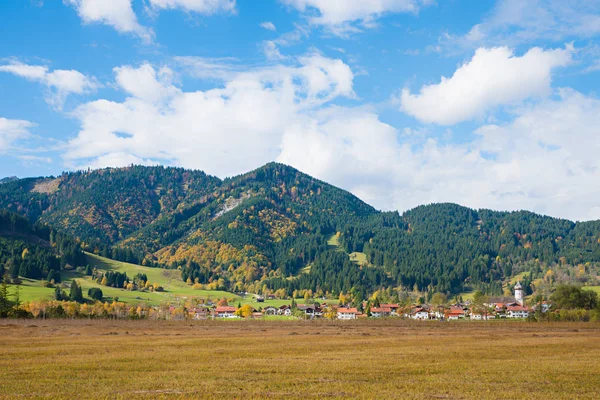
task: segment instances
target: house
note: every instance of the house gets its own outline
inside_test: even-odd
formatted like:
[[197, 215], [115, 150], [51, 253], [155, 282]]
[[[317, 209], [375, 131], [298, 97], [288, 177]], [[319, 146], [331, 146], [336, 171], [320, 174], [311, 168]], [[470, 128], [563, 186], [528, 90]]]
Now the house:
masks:
[[498, 308], [496, 307], [502, 308], [505, 304], [516, 303], [516, 300], [514, 296], [497, 296], [495, 297], [489, 297], [487, 303], [483, 304], [486, 306], [489, 307]]
[[411, 319], [420, 320], [428, 320], [429, 318], [429, 311], [424, 308], [420, 307], [418, 307], [411, 311], [411, 315], [410, 317]]
[[393, 311], [389, 308], [385, 307], [374, 307], [370, 310], [371, 313], [371, 317], [378, 318], [385, 317], [389, 317]]
[[278, 315], [288, 316], [290, 316], [292, 315], [292, 311], [290, 306], [288, 305], [284, 305], [280, 307], [279, 306]]
[[235, 313], [237, 311], [236, 307], [230, 306], [219, 306], [215, 308], [214, 315], [217, 318], [236, 318]]
[[315, 309], [316, 307], [313, 305], [298, 304], [297, 307], [298, 310], [302, 311], [307, 315], [314, 315]]
[[266, 306], [262, 311], [264, 315], [277, 315], [279, 310], [279, 309], [273, 306]]
[[495, 319], [495, 315], [492, 312], [488, 311], [475, 310], [471, 309], [470, 312], [470, 319], [473, 320], [490, 320]]
[[337, 318], [341, 320], [349, 320], [356, 319], [359, 313], [357, 309], [355, 308], [338, 308], [337, 313]]
[[265, 300], [266, 299], [262, 296], [257, 296], [256, 299], [256, 301], [260, 303], [260, 302], [264, 302]]
[[253, 312], [251, 318], [254, 319], [261, 319], [263, 316], [264, 315], [260, 312]]
[[208, 318], [210, 314], [208, 307], [198, 306], [200, 307], [195, 307], [188, 310], [188, 314], [191, 319], [196, 320], [204, 320]]
[[385, 303], [387, 304], [380, 304], [380, 308], [386, 308], [390, 309], [390, 315], [395, 316], [399, 315], [397, 313], [399, 306], [398, 304], [391, 304]]
[[465, 312], [463, 308], [461, 307], [451, 307], [450, 309], [446, 311], [445, 316], [448, 321], [453, 320], [465, 319]]
[[507, 314], [507, 318], [528, 318], [530, 313], [530, 312], [529, 308], [519, 305], [511, 305], [506, 308]]

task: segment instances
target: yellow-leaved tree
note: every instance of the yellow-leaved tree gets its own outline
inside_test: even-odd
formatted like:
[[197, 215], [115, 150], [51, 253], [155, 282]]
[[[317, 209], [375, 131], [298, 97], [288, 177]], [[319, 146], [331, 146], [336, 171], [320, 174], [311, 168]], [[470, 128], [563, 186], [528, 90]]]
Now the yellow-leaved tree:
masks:
[[248, 304], [246, 304], [244, 305], [238, 309], [237, 309], [235, 314], [240, 317], [245, 318], [252, 316], [252, 314], [254, 311], [254, 309]]

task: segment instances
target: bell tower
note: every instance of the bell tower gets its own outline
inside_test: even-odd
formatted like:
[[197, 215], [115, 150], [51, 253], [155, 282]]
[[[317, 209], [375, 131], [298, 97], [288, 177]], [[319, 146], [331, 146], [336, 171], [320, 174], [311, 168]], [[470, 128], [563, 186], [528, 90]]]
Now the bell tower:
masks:
[[517, 283], [514, 288], [514, 294], [516, 302], [523, 306], [524, 302], [524, 294], [522, 286], [519, 281]]

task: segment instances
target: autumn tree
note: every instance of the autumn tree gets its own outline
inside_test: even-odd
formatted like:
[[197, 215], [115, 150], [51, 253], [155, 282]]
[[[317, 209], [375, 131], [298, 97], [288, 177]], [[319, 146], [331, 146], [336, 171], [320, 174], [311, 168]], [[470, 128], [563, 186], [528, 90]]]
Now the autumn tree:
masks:
[[240, 316], [238, 317], [246, 318], [252, 316], [253, 312], [254, 312], [253, 308], [249, 304], [245, 304], [236, 310], [235, 315]]

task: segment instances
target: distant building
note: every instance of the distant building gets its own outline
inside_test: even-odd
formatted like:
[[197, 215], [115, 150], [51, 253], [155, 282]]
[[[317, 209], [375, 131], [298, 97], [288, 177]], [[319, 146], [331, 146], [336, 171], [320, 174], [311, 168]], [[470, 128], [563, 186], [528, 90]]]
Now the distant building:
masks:
[[262, 311], [264, 315], [277, 315], [279, 309], [273, 306], [266, 306]]
[[370, 309], [371, 315], [371, 317], [378, 318], [385, 317], [389, 317], [392, 313], [392, 312], [391, 308], [385, 307], [374, 307]]
[[188, 313], [191, 319], [196, 320], [203, 320], [208, 318], [210, 314], [208, 307], [204, 307], [200, 306], [198, 307], [192, 308], [188, 310]]
[[530, 313], [530, 309], [521, 305], [509, 305], [506, 309], [506, 314], [507, 318], [528, 318]]
[[284, 305], [280, 307], [278, 311], [278, 315], [289, 316], [293, 315], [292, 314], [292, 311], [290, 306], [288, 305]]
[[390, 315], [394, 316], [398, 315], [397, 312], [399, 308], [399, 305], [397, 304], [391, 304], [385, 303], [387, 304], [380, 304], [380, 307], [383, 308], [389, 308], [390, 310]]
[[418, 308], [414, 309], [411, 313], [411, 314], [410, 318], [416, 320], [428, 320], [429, 318], [429, 311], [423, 308]]
[[463, 308], [459, 307], [451, 307], [448, 311], [447, 309], [445, 316], [448, 321], [453, 320], [465, 319], [465, 312]]
[[520, 282], [517, 282], [517, 283], [514, 288], [515, 292], [515, 298], [516, 302], [520, 304], [522, 307], [524, 304], [524, 292]]
[[349, 320], [356, 319], [359, 313], [357, 309], [355, 308], [338, 308], [337, 313], [337, 318], [341, 320]]
[[237, 311], [236, 307], [230, 306], [219, 306], [215, 308], [215, 317], [218, 318], [235, 318], [235, 312]]

